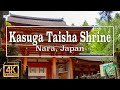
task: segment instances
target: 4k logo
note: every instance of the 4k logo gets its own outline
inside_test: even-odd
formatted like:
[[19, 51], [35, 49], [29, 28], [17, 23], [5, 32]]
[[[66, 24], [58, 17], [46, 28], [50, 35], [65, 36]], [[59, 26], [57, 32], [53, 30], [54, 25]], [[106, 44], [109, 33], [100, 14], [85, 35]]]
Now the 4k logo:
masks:
[[19, 77], [19, 65], [4, 65], [3, 68], [3, 76], [6, 77]]

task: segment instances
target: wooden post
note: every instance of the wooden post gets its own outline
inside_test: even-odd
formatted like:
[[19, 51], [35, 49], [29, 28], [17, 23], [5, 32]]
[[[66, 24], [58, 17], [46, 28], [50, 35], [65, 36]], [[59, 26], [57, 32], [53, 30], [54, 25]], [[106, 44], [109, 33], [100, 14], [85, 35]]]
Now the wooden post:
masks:
[[70, 75], [70, 79], [73, 79], [73, 67], [72, 60], [73, 59], [69, 58], [69, 63]]
[[23, 64], [23, 75], [26, 70], [27, 62], [27, 57], [24, 57]]
[[56, 79], [56, 57], [53, 57], [52, 62], [53, 62], [52, 65], [52, 78], [55, 79]]
[[114, 62], [117, 66], [116, 70], [117, 72], [117, 79], [120, 79], [120, 52], [117, 47], [116, 50], [114, 54]]
[[[24, 57], [23, 62], [23, 75], [26, 70], [27, 62], [27, 60], [29, 58], [26, 57]], [[27, 55], [27, 49], [29, 48], [25, 48], [25, 55]]]

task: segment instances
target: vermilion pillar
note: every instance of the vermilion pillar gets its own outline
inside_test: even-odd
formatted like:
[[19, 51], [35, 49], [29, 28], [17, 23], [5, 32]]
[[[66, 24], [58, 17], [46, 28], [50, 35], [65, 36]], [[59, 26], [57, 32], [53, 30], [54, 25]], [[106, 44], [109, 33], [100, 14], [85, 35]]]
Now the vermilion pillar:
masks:
[[25, 72], [27, 64], [27, 57], [24, 57], [23, 64], [23, 74]]
[[73, 67], [72, 60], [73, 59], [69, 58], [69, 63], [70, 75], [70, 79], [73, 79]]
[[52, 78], [55, 79], [56, 79], [56, 57], [53, 57], [52, 60]]
[[[26, 69], [28, 58], [26, 57], [24, 57], [23, 62], [23, 74], [26, 70]], [[25, 50], [25, 55], [27, 55], [27, 47]]]

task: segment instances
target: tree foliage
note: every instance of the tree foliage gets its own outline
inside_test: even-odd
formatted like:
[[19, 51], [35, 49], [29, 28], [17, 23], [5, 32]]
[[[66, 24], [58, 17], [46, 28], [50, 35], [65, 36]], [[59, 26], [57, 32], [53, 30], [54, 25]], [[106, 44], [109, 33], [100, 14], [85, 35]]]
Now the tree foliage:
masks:
[[83, 26], [89, 26], [88, 22], [85, 20], [82, 25]]
[[[1, 46], [0, 49], [0, 63], [4, 64], [2, 63], [7, 62], [7, 58], [5, 52], [5, 51]], [[1, 43], [1, 38], [3, 38], [5, 33], [4, 32], [5, 28], [1, 28], [0, 33], [0, 45]], [[5, 26], [11, 26], [11, 23], [10, 23], [6, 21], [5, 24]]]
[[[119, 38], [120, 32], [120, 13], [116, 13], [115, 17], [113, 18], [109, 24], [108, 23], [107, 26], [114, 26], [114, 51], [116, 48], [120, 48], [120, 36]], [[101, 25], [101, 24], [101, 22], [103, 21], [101, 21], [97, 23], [99, 24], [97, 25]], [[107, 25], [106, 24], [108, 22], [104, 22], [104, 24], [102, 24], [103, 25]], [[110, 43], [109, 42], [109, 44], [110, 44]]]
[[[9, 47], [8, 45], [8, 56], [14, 56], [18, 56], [19, 52], [19, 48], [14, 44], [16, 43], [12, 43]], [[8, 60], [9, 61], [14, 61], [18, 58], [14, 57], [9, 57]]]
[[[90, 53], [102, 53], [107, 56], [108, 55], [112, 55], [115, 51], [116, 48], [119, 48], [120, 50], [120, 13], [116, 13], [115, 17], [113, 17], [111, 21], [108, 23], [109, 22], [104, 20], [98, 19], [96, 19], [98, 27], [99, 26], [113, 26], [114, 28], [114, 29], [114, 33], [112, 29], [113, 29], [113, 28], [95, 28], [94, 30], [90, 32], [91, 35], [96, 33], [98, 31], [101, 33], [99, 34], [104, 34], [105, 35], [109, 34], [112, 36], [110, 37], [115, 37], [110, 39], [112, 40], [112, 42], [106, 43], [96, 43], [98, 42], [93, 43], [89, 43], [88, 45], [90, 49]], [[113, 47], [114, 44], [114, 49]], [[107, 58], [106, 59], [107, 61]]]
[[104, 20], [108, 22], [110, 22], [111, 19], [112, 21], [112, 15], [110, 15], [114, 12], [112, 11], [101, 11], [100, 10], [99, 15], [102, 17], [99, 19]]
[[[83, 46], [84, 48], [84, 52], [82, 53], [90, 53], [90, 50], [87, 42], [82, 42], [81, 44], [81, 42], [76, 46]], [[89, 26], [88, 22], [85, 20], [82, 25], [83, 26]]]
[[[96, 54], [97, 52], [97, 54], [106, 55], [112, 55], [113, 49], [112, 50], [113, 46], [113, 37], [112, 39], [113, 33], [112, 28], [95, 28], [95, 26], [93, 30], [91, 30], [89, 34], [92, 35], [97, 35], [95, 34], [101, 35], [108, 35], [108, 33], [111, 37], [111, 42], [97, 42], [98, 38], [95, 38], [95, 42], [92, 42], [88, 44], [88, 45], [90, 49], [90, 53]], [[99, 34], [98, 33], [99, 31]], [[99, 38], [99, 40], [100, 40], [100, 39]], [[111, 52], [108, 52], [109, 51]]]
[[[4, 36], [4, 32], [5, 28], [2, 28], [0, 31], [0, 38], [3, 38]], [[11, 22], [10, 24], [7, 20], [5, 23], [5, 26], [11, 26]]]

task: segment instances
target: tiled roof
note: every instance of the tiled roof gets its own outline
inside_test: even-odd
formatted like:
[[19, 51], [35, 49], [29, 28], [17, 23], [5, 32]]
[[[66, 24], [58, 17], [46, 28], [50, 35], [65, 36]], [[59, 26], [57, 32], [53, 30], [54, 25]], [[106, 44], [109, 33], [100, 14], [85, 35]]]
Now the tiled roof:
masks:
[[67, 26], [65, 20], [64, 22], [63, 18], [59, 19], [51, 18], [42, 18], [34, 17], [24, 16], [18, 15], [10, 14], [10, 16], [9, 16], [7, 21], [11, 22], [12, 23], [16, 23], [28, 25], [32, 25], [45, 26]]
[[86, 61], [88, 60], [89, 61], [102, 61], [102, 58], [100, 57], [77, 57], [77, 59], [87, 60]]
[[[80, 57], [76, 57], [72, 59], [80, 59], [88, 61], [103, 61], [107, 59], [111, 61], [114, 59], [111, 57], [100, 57], [104, 55], [100, 54], [90, 54], [86, 53], [82, 53], [78, 56], [82, 56]], [[84, 56], [84, 57], [83, 58], [83, 56]], [[89, 58], [89, 56], [90, 56], [90, 57]]]
[[[87, 57], [73, 57], [73, 60], [77, 60], [75, 59], [79, 60], [92, 61], [105, 61], [106, 59], [106, 57], [95, 57], [93, 56], [89, 57], [85, 56]], [[109, 59], [111, 62], [113, 60], [110, 56]]]
[[96, 54], [98, 53], [95, 54], [85, 53], [80, 53], [79, 56], [103, 56], [103, 54], [98, 54], [100, 53]]

